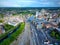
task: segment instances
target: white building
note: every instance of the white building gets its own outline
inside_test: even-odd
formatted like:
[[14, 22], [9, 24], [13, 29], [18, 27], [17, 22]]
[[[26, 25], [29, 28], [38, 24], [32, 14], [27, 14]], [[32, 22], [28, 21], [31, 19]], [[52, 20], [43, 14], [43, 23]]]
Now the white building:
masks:
[[36, 18], [39, 14], [39, 11], [36, 11]]
[[14, 17], [15, 16], [11, 17], [10, 17], [7, 22], [9, 24], [15, 26], [22, 22], [23, 22], [23, 18], [22, 18], [18, 16]]

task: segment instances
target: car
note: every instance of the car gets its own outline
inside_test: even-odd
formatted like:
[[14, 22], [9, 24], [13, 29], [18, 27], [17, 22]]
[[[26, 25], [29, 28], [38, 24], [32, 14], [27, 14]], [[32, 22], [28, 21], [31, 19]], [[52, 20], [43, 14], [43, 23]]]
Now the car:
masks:
[[45, 40], [44, 43], [45, 44], [49, 44], [51, 42], [49, 40]]

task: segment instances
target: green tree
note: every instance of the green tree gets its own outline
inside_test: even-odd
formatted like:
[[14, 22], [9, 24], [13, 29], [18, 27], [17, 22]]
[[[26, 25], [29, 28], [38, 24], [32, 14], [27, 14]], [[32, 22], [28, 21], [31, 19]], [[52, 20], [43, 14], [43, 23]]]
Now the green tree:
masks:
[[55, 37], [55, 33], [56, 32], [52, 31], [51, 36], [54, 37]]

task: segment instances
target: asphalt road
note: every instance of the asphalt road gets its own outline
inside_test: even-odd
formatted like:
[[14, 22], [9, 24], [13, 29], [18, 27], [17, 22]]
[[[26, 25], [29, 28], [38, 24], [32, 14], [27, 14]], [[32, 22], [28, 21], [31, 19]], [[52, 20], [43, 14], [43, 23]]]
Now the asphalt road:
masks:
[[[46, 29], [46, 32], [45, 29], [36, 29], [36, 27], [33, 24], [31, 24], [32, 25], [31, 28], [33, 29], [34, 28], [35, 36], [37, 34], [37, 38], [36, 39], [38, 39], [38, 41], [36, 40], [37, 42], [36, 43], [38, 43], [37, 45], [46, 45], [44, 43], [45, 40], [49, 40], [50, 41], [50, 44], [53, 44], [59, 42], [60, 43], [59, 41], [56, 41], [56, 40], [50, 37], [48, 33], [48, 31], [47, 31], [48, 29]], [[48, 44], [48, 45], [50, 45]], [[39, 43], [38, 42], [39, 42]]]
[[33, 42], [32, 36], [30, 28], [30, 25], [27, 21], [25, 24], [25, 30], [21, 33], [23, 34], [19, 34], [21, 35], [16, 39], [18, 40], [16, 40], [10, 45], [34, 45]]
[[44, 42], [42, 41], [46, 40], [46, 35], [41, 31], [37, 30], [33, 24], [29, 24], [31, 25], [31, 28], [35, 37], [34, 38], [36, 45], [44, 45]]
[[22, 33], [17, 39], [18, 40], [14, 41], [12, 45], [44, 45], [44, 41], [47, 39], [51, 41], [53, 44], [54, 42], [50, 36], [49, 36], [47, 32], [42, 29], [36, 29], [35, 25], [31, 24], [33, 23], [28, 23], [26, 20], [25, 25], [25, 29]]
[[25, 29], [22, 35], [21, 34], [21, 38], [19, 40], [18, 45], [29, 45], [30, 43], [30, 35], [29, 24], [27, 23], [25, 23]]

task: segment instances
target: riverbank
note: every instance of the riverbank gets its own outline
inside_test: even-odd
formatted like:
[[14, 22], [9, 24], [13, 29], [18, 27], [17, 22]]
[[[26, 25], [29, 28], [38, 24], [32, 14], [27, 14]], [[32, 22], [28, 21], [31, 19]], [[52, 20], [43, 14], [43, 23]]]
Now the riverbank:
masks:
[[25, 25], [25, 23], [21, 23], [21, 24], [18, 29], [7, 38], [4, 40], [2, 40], [4, 41], [0, 43], [0, 45], [10, 45], [10, 43], [11, 43], [15, 40], [16, 40], [19, 35], [20, 34], [21, 34], [24, 29]]

